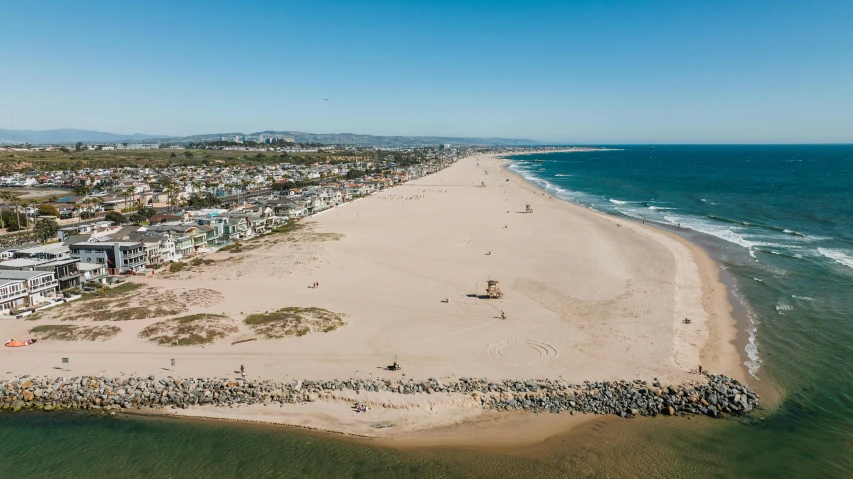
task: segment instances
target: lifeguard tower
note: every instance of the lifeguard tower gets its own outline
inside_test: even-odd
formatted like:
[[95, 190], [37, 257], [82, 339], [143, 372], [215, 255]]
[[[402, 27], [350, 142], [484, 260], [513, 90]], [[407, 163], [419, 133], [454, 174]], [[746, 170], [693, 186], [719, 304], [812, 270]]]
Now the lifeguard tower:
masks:
[[503, 296], [503, 294], [497, 285], [499, 281], [489, 279], [487, 283], [487, 292], [489, 299], [501, 299]]

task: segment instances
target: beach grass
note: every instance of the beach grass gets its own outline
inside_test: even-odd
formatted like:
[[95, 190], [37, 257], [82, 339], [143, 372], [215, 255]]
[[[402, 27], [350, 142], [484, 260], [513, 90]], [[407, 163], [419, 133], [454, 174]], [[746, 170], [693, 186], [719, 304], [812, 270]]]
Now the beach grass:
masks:
[[39, 325], [28, 331], [40, 339], [60, 341], [105, 341], [115, 336], [121, 332], [121, 328], [109, 325], [95, 326], [59, 325]]
[[226, 315], [208, 314], [194, 314], [160, 321], [146, 327], [139, 334], [140, 338], [166, 346], [192, 346], [208, 344], [237, 332], [238, 328], [232, 319]]
[[322, 308], [310, 307], [306, 308], [296, 307], [287, 307], [272, 312], [258, 313], [247, 316], [245, 322], [258, 334], [269, 339], [282, 338], [292, 336], [303, 336], [312, 332], [330, 332], [346, 324], [342, 315]]

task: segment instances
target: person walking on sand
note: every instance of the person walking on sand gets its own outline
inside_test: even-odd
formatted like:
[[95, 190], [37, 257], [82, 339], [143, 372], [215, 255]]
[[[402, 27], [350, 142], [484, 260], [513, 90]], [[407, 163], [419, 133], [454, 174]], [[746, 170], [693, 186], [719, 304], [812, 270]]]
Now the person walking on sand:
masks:
[[703, 372], [703, 368], [701, 364], [700, 364], [698, 368], [699, 374], [702, 374]]

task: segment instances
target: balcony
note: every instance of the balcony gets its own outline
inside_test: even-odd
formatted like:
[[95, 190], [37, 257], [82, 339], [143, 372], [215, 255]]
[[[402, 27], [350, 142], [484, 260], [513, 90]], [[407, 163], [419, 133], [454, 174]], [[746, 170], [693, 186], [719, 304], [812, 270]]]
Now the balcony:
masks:
[[146, 255], [146, 253], [144, 249], [138, 252], [131, 252], [125, 251], [123, 252], [123, 256], [128, 259], [141, 257]]
[[58, 286], [58, 282], [55, 280], [50, 281], [36, 285], [32, 285], [29, 289], [30, 294], [42, 291], [48, 289], [56, 288]]
[[61, 271], [56, 273], [58, 281], [62, 281], [71, 280], [79, 277], [83, 274], [78, 271]]
[[0, 302], [3, 302], [20, 298], [27, 296], [27, 290], [22, 290], [20, 291], [12, 292], [4, 294], [0, 294]]

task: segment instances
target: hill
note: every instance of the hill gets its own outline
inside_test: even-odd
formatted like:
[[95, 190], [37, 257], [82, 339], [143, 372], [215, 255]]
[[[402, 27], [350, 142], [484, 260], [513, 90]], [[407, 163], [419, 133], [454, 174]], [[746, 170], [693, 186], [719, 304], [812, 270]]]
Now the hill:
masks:
[[40, 130], [16, 130], [0, 129], [0, 144], [17, 144], [21, 143], [40, 144], [52, 144], [86, 142], [110, 142], [139, 141], [157, 138], [168, 138], [163, 135], [131, 134], [119, 134], [88, 130], [70, 129]]
[[262, 135], [266, 138], [289, 138], [299, 143], [328, 144], [368, 147], [398, 147], [431, 146], [447, 144], [458, 146], [464, 145], [503, 146], [521, 146], [536, 145], [535, 141], [524, 139], [466, 137], [412, 136], [383, 136], [348, 133], [331, 133], [327, 134], [290, 131], [262, 131], [249, 134], [239, 133], [222, 133], [175, 137], [134, 133], [127, 135], [88, 130], [64, 129], [38, 131], [34, 130], [14, 130], [0, 129], [0, 144], [17, 144], [21, 143], [40, 144], [72, 144], [78, 142], [127, 142], [154, 141], [162, 143], [181, 144], [210, 141], [217, 141], [224, 137], [238, 136], [256, 138]]

